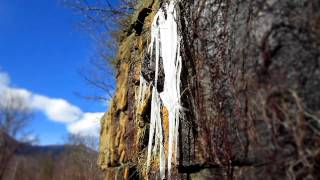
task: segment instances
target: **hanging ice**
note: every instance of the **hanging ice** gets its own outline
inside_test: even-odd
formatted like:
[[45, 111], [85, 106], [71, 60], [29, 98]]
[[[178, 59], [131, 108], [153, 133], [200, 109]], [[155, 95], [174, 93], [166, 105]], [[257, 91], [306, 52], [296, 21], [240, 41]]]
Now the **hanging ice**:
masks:
[[[180, 45], [180, 37], [178, 34], [176, 18], [177, 18], [174, 1], [172, 1], [164, 6], [164, 10], [160, 9], [155, 16], [151, 28], [151, 41], [148, 50], [150, 57], [155, 57], [156, 68], [155, 69], [155, 78], [152, 92], [151, 111], [151, 115], [149, 136], [147, 160], [147, 169], [149, 169], [152, 155], [156, 155], [159, 145], [160, 171], [160, 178], [165, 179], [165, 163], [163, 138], [163, 133], [161, 117], [161, 101], [168, 111], [169, 126], [168, 149], [167, 159], [168, 169], [168, 178], [170, 178], [170, 174], [172, 158], [176, 159], [177, 146], [178, 140], [179, 115], [180, 103], [180, 78], [181, 68]], [[159, 93], [157, 90], [159, 63], [160, 57], [162, 58], [165, 77], [163, 92]], [[143, 96], [145, 87], [144, 82], [140, 82], [139, 97]], [[151, 152], [153, 147], [153, 153]]]
[[[169, 116], [169, 129], [168, 152], [168, 177], [170, 174], [173, 147], [177, 148], [178, 131], [179, 120], [180, 98], [180, 76], [181, 68], [180, 45], [180, 38], [177, 30], [176, 13], [174, 4], [171, 0], [170, 5], [166, 7], [167, 17], [163, 24], [160, 24], [159, 30], [160, 32], [161, 52], [161, 56], [163, 61], [163, 65], [165, 77], [164, 86], [164, 91], [160, 95], [164, 105], [167, 108]], [[174, 158], [176, 155], [177, 149], [174, 150], [175, 153]]]
[[139, 89], [138, 96], [137, 107], [139, 108], [141, 107], [145, 97], [145, 93], [146, 93], [148, 87], [147, 85], [147, 81], [141, 76], [140, 75], [140, 80]]

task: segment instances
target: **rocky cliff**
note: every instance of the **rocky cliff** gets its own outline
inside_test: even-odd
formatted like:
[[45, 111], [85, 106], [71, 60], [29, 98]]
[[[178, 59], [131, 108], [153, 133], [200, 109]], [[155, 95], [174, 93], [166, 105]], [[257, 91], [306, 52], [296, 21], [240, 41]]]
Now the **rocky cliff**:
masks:
[[[243, 0], [239, 1], [221, 0], [199, 0], [197, 1], [175, 1], [175, 8], [177, 15], [178, 34], [181, 38], [179, 51], [182, 61], [182, 68], [180, 76], [181, 105], [179, 116], [179, 122], [177, 148], [173, 148], [177, 156], [173, 161], [171, 169], [166, 168], [166, 178], [177, 179], [316, 179], [320, 178], [320, 36], [320, 2], [311, 0]], [[162, 61], [158, 62], [159, 72], [155, 66], [155, 59], [148, 50], [151, 37], [151, 26], [157, 12], [162, 9], [166, 17], [168, 12], [165, 7], [170, 1], [142, 0], [138, 4], [135, 12], [130, 18], [131, 24], [123, 31], [117, 57], [117, 85], [114, 97], [110, 102], [108, 111], [104, 116], [101, 123], [101, 131], [99, 165], [106, 173], [105, 179], [159, 179], [160, 158], [156, 154], [151, 161], [150, 168], [147, 168], [147, 153], [152, 112], [151, 111], [152, 89], [156, 87], [159, 92], [163, 91], [164, 79], [164, 65]], [[167, 161], [168, 155], [169, 121], [168, 109], [162, 103], [160, 112], [163, 138], [162, 137], [164, 152]], [[146, 80], [144, 98], [139, 97], [141, 86], [141, 77]], [[158, 74], [158, 83], [154, 84], [155, 75]], [[161, 42], [162, 47], [168, 42]]]

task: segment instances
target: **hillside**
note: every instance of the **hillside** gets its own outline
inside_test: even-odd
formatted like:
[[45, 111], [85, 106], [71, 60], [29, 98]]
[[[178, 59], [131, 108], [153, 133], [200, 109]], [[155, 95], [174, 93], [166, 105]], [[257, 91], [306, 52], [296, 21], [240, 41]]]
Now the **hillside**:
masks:
[[7, 180], [19, 180], [23, 179], [28, 180], [63, 180], [67, 179], [82, 180], [98, 180], [103, 178], [103, 174], [96, 165], [97, 156], [98, 156], [97, 152], [82, 145], [63, 145], [41, 146], [37, 146], [19, 143], [2, 132], [1, 138], [0, 149], [1, 153], [0, 158], [1, 165], [0, 167], [1, 173], [0, 179]]

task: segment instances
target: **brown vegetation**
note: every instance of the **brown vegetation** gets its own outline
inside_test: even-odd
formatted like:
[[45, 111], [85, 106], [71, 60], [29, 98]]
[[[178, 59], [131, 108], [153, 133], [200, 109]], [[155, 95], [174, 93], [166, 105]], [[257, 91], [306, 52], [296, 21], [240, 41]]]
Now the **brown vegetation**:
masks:
[[98, 180], [103, 179], [103, 174], [97, 166], [96, 164], [97, 158], [97, 152], [82, 145], [66, 145], [44, 146], [34, 146], [17, 142], [5, 134], [1, 134], [0, 158], [1, 162], [0, 171], [0, 179], [11, 180], [18, 180], [22, 179], [31, 180], [63, 180], [67, 179], [78, 180]]

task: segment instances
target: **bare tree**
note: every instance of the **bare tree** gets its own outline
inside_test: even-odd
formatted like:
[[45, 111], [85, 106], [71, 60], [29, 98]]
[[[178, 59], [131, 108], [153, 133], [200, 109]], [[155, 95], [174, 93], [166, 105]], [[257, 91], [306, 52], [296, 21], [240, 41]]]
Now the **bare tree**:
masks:
[[[98, 152], [97, 154], [98, 142], [98, 138], [94, 136], [77, 134], [72, 134], [70, 133], [65, 140], [67, 145], [69, 145], [69, 151], [61, 158], [64, 163], [60, 166], [65, 167], [61, 170], [66, 172], [60, 174], [62, 179], [84, 179], [93, 180], [102, 179], [103, 175], [102, 171], [98, 168], [97, 164]], [[67, 172], [63, 169], [68, 169]]]
[[115, 56], [116, 51], [117, 53], [118, 43], [121, 39], [120, 30], [129, 25], [129, 17], [134, 11], [137, 0], [120, 0], [116, 1], [104, 0], [62, 0], [64, 4], [82, 17], [79, 23], [81, 29], [85, 30], [95, 42], [96, 46], [96, 56], [93, 57], [87, 66], [79, 70], [79, 73], [88, 85], [94, 88], [92, 92], [87, 93], [75, 92], [78, 96], [89, 100], [100, 101], [104, 102], [110, 99], [113, 93], [115, 81], [114, 78], [114, 66], [117, 66], [117, 62]]
[[22, 96], [14, 94], [8, 93], [3, 92], [0, 102], [0, 129], [7, 134], [12, 137], [20, 141], [19, 137], [28, 135], [25, 129], [30, 122], [33, 115], [32, 111], [31, 110]]
[[80, 28], [88, 32], [91, 38], [96, 42], [98, 54], [98, 58], [110, 62], [114, 62], [114, 53], [117, 49], [119, 40], [121, 39], [120, 34], [121, 30], [129, 25], [129, 20], [128, 16], [132, 14], [136, 5], [136, 0], [120, 0], [116, 1], [104, 0], [63, 0], [64, 4], [78, 14], [81, 19], [79, 22]]
[[69, 133], [65, 141], [66, 141], [66, 144], [73, 145], [80, 145], [84, 146], [93, 150], [97, 150], [98, 148], [99, 141], [98, 137], [93, 136], [91, 135], [87, 135], [75, 134]]
[[80, 75], [89, 87], [93, 88], [93, 90], [92, 91], [85, 94], [84, 93], [76, 92], [76, 93], [79, 97], [84, 98], [90, 100], [106, 102], [109, 98], [111, 98], [114, 90], [114, 86], [115, 82], [114, 78], [114, 73], [107, 61], [102, 60], [98, 58], [99, 59], [93, 59], [88, 66], [85, 67], [79, 70]]
[[71, 8], [80, 13], [84, 18], [82, 25], [87, 28], [94, 29], [94, 31], [106, 32], [107, 31], [113, 30], [119, 26], [126, 25], [125, 19], [128, 15], [132, 14], [135, 9], [136, 0], [120, 0], [116, 1], [104, 0], [63, 0], [64, 4]]
[[8, 164], [10, 160], [13, 156], [16, 149], [18, 148], [19, 144], [13, 139], [0, 129], [0, 179], [3, 179], [4, 174], [8, 167]]
[[8, 92], [10, 91], [1, 91], [0, 98], [0, 178], [1, 180], [5, 172], [8, 167], [8, 164], [13, 156], [17, 148], [23, 144], [15, 140], [20, 141], [24, 143], [32, 143], [33, 140], [29, 138], [31, 133], [26, 131], [26, 128], [31, 120], [33, 114], [23, 96], [19, 94]]

